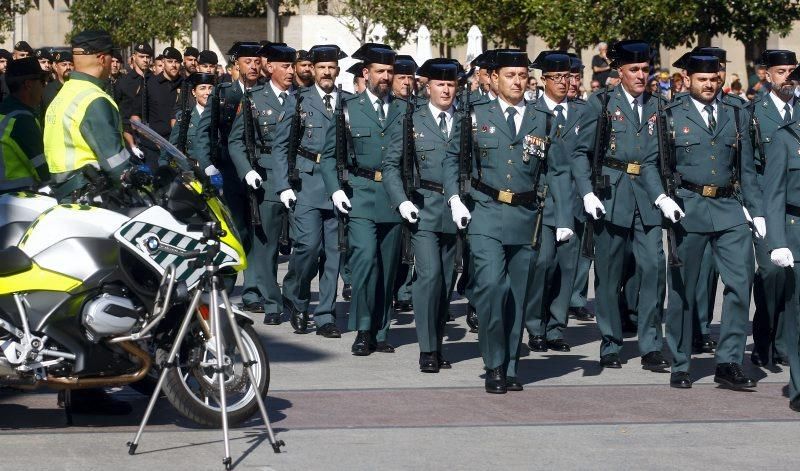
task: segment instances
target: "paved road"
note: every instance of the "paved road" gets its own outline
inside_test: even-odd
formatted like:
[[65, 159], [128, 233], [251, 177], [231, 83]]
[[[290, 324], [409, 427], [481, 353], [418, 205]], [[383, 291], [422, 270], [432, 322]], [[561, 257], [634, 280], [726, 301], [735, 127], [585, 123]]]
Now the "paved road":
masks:
[[[231, 433], [235, 469], [276, 470], [340, 469], [484, 469], [488, 467], [532, 469], [641, 469], [732, 468], [797, 469], [800, 464], [795, 438], [800, 434], [800, 416], [789, 410], [785, 389], [789, 371], [755, 368], [747, 362], [744, 369], [761, 381], [754, 392], [734, 392], [718, 388], [713, 382], [714, 363], [712, 355], [698, 355], [693, 362], [694, 389], [682, 392], [668, 387], [668, 375], [642, 371], [634, 338], [626, 339], [622, 357], [628, 361], [621, 370], [602, 371], [597, 364], [599, 344], [596, 324], [571, 322], [566, 338], [573, 348], [569, 353], [531, 353], [524, 346], [520, 377], [526, 390], [501, 396], [485, 395], [476, 335], [468, 332], [463, 315], [463, 299], [452, 304], [458, 320], [448, 324], [444, 355], [453, 362], [453, 369], [433, 375], [419, 373], [413, 313], [396, 314], [390, 337], [397, 353], [355, 357], [348, 352], [355, 334], [349, 331], [339, 340], [292, 333], [288, 321], [277, 327], [256, 325], [271, 358], [272, 379], [268, 404], [274, 428], [286, 444], [285, 453], [273, 455], [255, 419]], [[161, 402], [135, 456], [127, 456], [125, 443], [132, 438], [147, 399], [127, 387], [114, 394], [133, 403], [136, 413], [124, 418], [76, 416], [74, 427], [66, 427], [63, 413], [55, 407], [55, 394], [44, 390], [30, 395], [0, 391], [0, 469], [220, 469], [222, 446], [219, 431], [199, 428], [179, 417], [165, 401]], [[345, 327], [346, 303], [340, 303], [340, 327]]]

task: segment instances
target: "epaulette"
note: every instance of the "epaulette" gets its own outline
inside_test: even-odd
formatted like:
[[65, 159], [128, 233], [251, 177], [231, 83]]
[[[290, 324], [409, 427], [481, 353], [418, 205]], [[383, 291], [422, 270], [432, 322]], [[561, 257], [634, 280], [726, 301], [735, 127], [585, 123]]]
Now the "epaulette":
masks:
[[571, 101], [577, 104], [586, 104], [586, 100], [585, 100], [580, 97], [576, 97], [568, 101]]
[[265, 85], [263, 84], [257, 84], [249, 89], [249, 92], [255, 92], [264, 89]]
[[363, 91], [362, 93], [354, 94], [349, 95], [351, 96], [344, 96], [343, 99], [346, 102], [352, 101], [353, 100], [358, 99], [364, 95]]
[[355, 94], [351, 92], [344, 90], [342, 90], [342, 96], [345, 98], [349, 98], [353, 96], [355, 96]]
[[231, 82], [222, 82], [216, 84], [216, 87], [222, 89], [231, 87], [233, 83]]
[[672, 101], [668, 102], [664, 105], [664, 109], [670, 109], [678, 106], [682, 104], [683, 100], [681, 98], [677, 98]]
[[748, 103], [748, 100], [745, 99], [740, 96], [731, 93], [727, 93], [725, 96], [729, 97], [738, 101], [742, 104]]

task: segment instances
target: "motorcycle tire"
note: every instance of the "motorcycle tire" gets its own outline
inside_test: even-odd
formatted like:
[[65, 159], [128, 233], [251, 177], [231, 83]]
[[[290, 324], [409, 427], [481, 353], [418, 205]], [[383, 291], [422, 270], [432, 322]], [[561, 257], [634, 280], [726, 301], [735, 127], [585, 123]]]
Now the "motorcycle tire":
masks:
[[[163, 387], [165, 395], [169, 401], [181, 415], [201, 426], [213, 428], [218, 428], [222, 426], [221, 416], [219, 408], [202, 402], [188, 387], [182, 378], [178, 368], [170, 368], [166, 376]], [[251, 325], [239, 326], [243, 342], [251, 344], [255, 351], [257, 364], [260, 374], [258, 378], [259, 384], [257, 389], [262, 398], [266, 398], [269, 386], [270, 372], [268, 355], [257, 334]], [[228, 425], [234, 427], [244, 422], [253, 416], [258, 410], [258, 405], [255, 397], [253, 394], [246, 403], [234, 410], [228, 409]]]

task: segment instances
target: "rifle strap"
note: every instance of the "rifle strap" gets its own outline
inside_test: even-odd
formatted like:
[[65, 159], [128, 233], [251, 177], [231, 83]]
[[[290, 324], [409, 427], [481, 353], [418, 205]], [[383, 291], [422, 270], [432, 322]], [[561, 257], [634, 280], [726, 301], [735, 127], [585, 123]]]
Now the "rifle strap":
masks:
[[359, 167], [355, 152], [354, 147], [351, 129], [349, 112], [346, 101], [340, 96], [342, 111], [344, 117], [345, 127], [345, 137], [347, 149], [347, 159], [351, 162], [345, 162], [345, 166], [351, 163], [356, 167]]
[[741, 156], [742, 158], [741, 146], [740, 112], [739, 107], [731, 105], [734, 113], [734, 122], [736, 134], [736, 139], [735, 156], [733, 166], [733, 176], [736, 183], [741, 183]]
[[477, 119], [474, 110], [470, 112], [470, 124], [472, 135], [472, 153], [475, 157], [476, 168], [478, 176], [478, 181], [482, 181], [482, 170], [481, 157], [480, 150], [478, 146], [477, 131]]
[[247, 100], [248, 100], [250, 109], [250, 118], [257, 138], [259, 143], [259, 150], [265, 148], [265, 143], [264, 136], [262, 131], [261, 126], [258, 120], [258, 111], [249, 94]]
[[667, 166], [671, 172], [675, 172], [675, 166], [677, 165], [677, 161], [675, 153], [675, 141], [674, 120], [671, 108], [664, 109], [666, 116], [665, 122], [667, 127], [666, 132], [666, 136], [668, 147], [666, 151], [668, 152], [667, 157], [668, 157]]

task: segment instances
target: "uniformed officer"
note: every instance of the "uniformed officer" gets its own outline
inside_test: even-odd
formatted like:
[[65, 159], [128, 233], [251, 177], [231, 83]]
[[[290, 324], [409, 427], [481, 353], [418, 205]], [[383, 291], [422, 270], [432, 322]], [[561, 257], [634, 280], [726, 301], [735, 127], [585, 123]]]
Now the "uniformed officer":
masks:
[[74, 68], [73, 60], [71, 51], [56, 51], [54, 54], [54, 70], [56, 79], [47, 84], [44, 90], [42, 101], [42, 106], [44, 112], [60, 90]]
[[738, 388], [755, 387], [756, 381], [744, 375], [741, 367], [746, 343], [750, 293], [753, 276], [753, 255], [748, 220], [752, 214], [756, 237], [763, 238], [765, 234], [765, 223], [761, 213], [761, 193], [756, 182], [750, 137], [748, 132], [749, 114], [746, 109], [717, 100], [719, 85], [719, 59], [713, 56], [690, 56], [686, 63], [690, 96], [666, 107], [669, 135], [674, 136], [676, 170], [682, 178], [677, 193], [677, 202], [685, 211], [686, 216], [676, 226], [676, 242], [679, 258], [684, 261], [683, 267], [671, 267], [666, 330], [668, 344], [674, 359], [670, 385], [679, 388], [691, 388], [691, 380], [689, 372], [693, 334], [693, 305], [696, 301], [695, 292], [699, 274], [699, 264], [692, 262], [700, 259], [707, 244], [711, 244], [715, 262], [725, 287], [721, 332], [716, 355], [717, 365], [715, 381], [725, 387]]
[[486, 50], [472, 61], [472, 65], [479, 68], [476, 73], [478, 84], [478, 89], [474, 91], [472, 101], [477, 102], [478, 95], [481, 97], [486, 97], [489, 101], [497, 97], [492, 90], [491, 72], [494, 65], [493, 59], [496, 53], [496, 50]]
[[6, 76], [11, 95], [0, 104], [0, 193], [28, 189], [35, 190], [49, 180], [49, 174], [43, 151], [41, 126], [37, 117], [37, 107], [41, 101], [44, 85], [45, 74], [40, 68], [36, 58], [25, 58], [13, 61], [9, 64]]
[[0, 103], [10, 94], [6, 82], [6, 74], [8, 65], [13, 59], [12, 53], [5, 49], [0, 49]]
[[[142, 121], [163, 137], [168, 139], [174, 120], [175, 110], [183, 80], [180, 73], [181, 53], [173, 47], [166, 47], [163, 53], [164, 71], [159, 74], [151, 74], [146, 80], [146, 95], [141, 88], [135, 99], [132, 114], [130, 119]], [[143, 141], [140, 147], [144, 153], [145, 162], [152, 168], [156, 167], [160, 152], [155, 144], [149, 141]]]
[[18, 42], [14, 44], [13, 48], [12, 57], [14, 60], [29, 57], [34, 55], [34, 49], [30, 46], [28, 42], [23, 40]]
[[[196, 149], [197, 139], [197, 132], [202, 115], [206, 112], [209, 98], [215, 83], [216, 75], [214, 74], [197, 72], [189, 76], [188, 81], [191, 88], [191, 95], [194, 101], [194, 105], [185, 110], [178, 110], [175, 119], [175, 124], [172, 128], [169, 138], [170, 142], [180, 149], [185, 146], [187, 154], [197, 160], [201, 169], [205, 170], [207, 175], [211, 177], [212, 184], [221, 190], [222, 184], [222, 179], [217, 169], [213, 165], [208, 154]], [[185, 142], [181, 142], [181, 129], [184, 115], [189, 115], [189, 123], [186, 128]]]
[[[119, 107], [123, 123], [124, 137], [127, 145], [135, 157], [143, 161], [144, 157], [143, 151], [139, 149], [135, 142], [130, 125], [130, 118], [134, 113], [140, 116], [147, 116], [148, 112], [140, 108], [136, 109], [137, 103], [136, 98], [138, 94], [147, 95], [146, 80], [151, 74], [150, 68], [153, 51], [151, 46], [145, 42], [138, 42], [133, 48], [131, 69], [116, 82], [115, 99]], [[149, 100], [141, 100], [137, 106], [143, 106]]]
[[216, 75], [216, 70], [218, 62], [218, 57], [216, 53], [212, 51], [208, 50], [200, 51], [197, 61], [197, 71], [201, 73], [210, 74]]
[[[281, 321], [282, 298], [277, 279], [278, 257], [278, 241], [281, 230], [281, 217], [297, 199], [292, 189], [279, 188], [281, 181], [287, 177], [276, 174], [281, 171], [272, 155], [276, 129], [276, 125], [286, 117], [286, 109], [294, 76], [293, 66], [297, 52], [292, 48], [272, 43], [263, 47], [257, 54], [268, 61], [267, 69], [271, 75], [268, 84], [253, 86], [250, 90], [252, 109], [241, 108], [234, 121], [228, 141], [228, 148], [239, 179], [244, 181], [257, 195], [262, 223], [261, 228], [254, 228], [251, 235], [251, 245], [247, 254], [250, 264], [245, 272], [242, 299], [247, 309], [265, 310], [264, 323], [277, 326]], [[244, 113], [251, 113], [255, 121], [256, 147], [261, 153], [256, 163], [248, 161], [244, 138]]]
[[[792, 302], [786, 302], [785, 292], [788, 272], [770, 262], [768, 244], [762, 239], [754, 238], [756, 261], [758, 265], [753, 286], [753, 294], [755, 309], [752, 328], [754, 342], [751, 359], [756, 366], [765, 366], [771, 359], [774, 365], [788, 365], [789, 339], [784, 328], [783, 316], [790, 310], [794, 311], [798, 307]], [[797, 60], [794, 52], [786, 50], [774, 50], [765, 54], [763, 58], [770, 90], [758, 101], [753, 101], [749, 108], [754, 121], [753, 125], [758, 125], [761, 142], [753, 142], [756, 165], [757, 181], [762, 189], [765, 185], [764, 166], [769, 157], [773, 136], [778, 128], [797, 120], [795, 112], [798, 108], [794, 92], [794, 84], [787, 77], [797, 65]], [[792, 319], [796, 316], [792, 312], [788, 319]]]
[[[800, 123], [793, 117], [785, 123], [780, 124], [771, 135], [766, 158], [763, 182], [763, 197], [767, 229], [766, 239], [772, 263], [785, 273], [787, 278], [786, 284], [788, 304], [796, 305], [800, 296], [800, 270], [795, 268], [795, 260], [800, 259]], [[790, 373], [789, 396], [791, 409], [800, 413], [800, 329], [797, 309], [787, 309], [782, 315], [784, 322], [785, 335]], [[774, 70], [770, 75], [773, 84], [772, 93], [779, 93], [778, 98], [786, 93], [780, 89], [787, 87], [786, 82], [796, 85], [800, 80], [800, 69], [796, 68], [787, 76]], [[784, 111], [792, 115], [794, 110], [790, 109]], [[756, 109], [762, 106], [756, 103]]]
[[364, 66], [363, 62], [356, 62], [347, 69], [346, 71], [354, 76], [353, 81], [354, 94], [359, 94], [363, 92], [366, 88], [366, 80], [362, 74]]
[[313, 73], [314, 69], [313, 63], [311, 60], [310, 51], [300, 50], [297, 53], [297, 59], [294, 66], [295, 76], [294, 88], [312, 87], [314, 85], [315, 81]]
[[[292, 326], [298, 334], [306, 331], [312, 279], [319, 273], [319, 301], [314, 314], [317, 334], [327, 338], [340, 338], [341, 334], [335, 322], [337, 286], [340, 268], [340, 254], [337, 247], [338, 223], [331, 201], [326, 195], [320, 165], [328, 129], [334, 125], [333, 116], [337, 100], [349, 98], [350, 93], [340, 97], [335, 87], [335, 81], [339, 73], [338, 61], [348, 56], [335, 45], [316, 45], [309, 50], [306, 57], [313, 65], [314, 85], [299, 89], [296, 98], [291, 96], [285, 109], [286, 117], [279, 122], [276, 129], [273, 155], [282, 170], [276, 172], [278, 180], [276, 191], [292, 189], [297, 198], [290, 220], [293, 246], [286, 275], [283, 280], [283, 302], [290, 313]], [[289, 170], [288, 150], [292, 123], [295, 114], [296, 100], [300, 100], [299, 140], [295, 160], [295, 173]]]
[[[558, 213], [551, 193], [547, 193], [544, 208], [539, 250], [530, 267], [533, 276], [532, 287], [525, 310], [525, 324], [530, 338], [528, 344], [532, 351], [543, 352], [549, 349], [562, 352], [570, 352], [570, 345], [564, 341], [563, 333], [567, 325], [567, 312], [577, 260], [579, 247], [574, 239], [574, 222], [573, 211], [575, 196], [570, 182], [567, 198], [559, 203], [566, 209]], [[567, 95], [570, 87], [572, 64], [571, 58], [563, 51], [542, 51], [532, 64], [533, 68], [541, 70], [545, 85], [544, 91], [535, 102], [538, 109], [548, 111], [551, 115], [546, 118], [552, 135], [549, 151], [555, 161], [568, 163], [578, 139], [576, 127], [583, 110], [584, 104], [568, 100]], [[541, 192], [544, 187], [556, 187], [552, 180], [554, 172], [548, 171], [537, 190]], [[561, 252], [561, 259], [568, 259], [561, 267], [557, 266], [557, 251]]]
[[49, 82], [51, 78], [52, 68], [52, 62], [53, 58], [50, 52], [47, 48], [40, 48], [35, 50], [34, 55], [38, 61], [40, 67], [43, 71], [47, 73], [47, 81]]
[[[411, 229], [415, 263], [415, 281], [412, 286], [413, 299], [417, 300], [414, 313], [420, 353], [419, 364], [421, 372], [438, 373], [441, 368], [451, 368], [451, 364], [442, 356], [442, 345], [445, 325], [449, 317], [449, 303], [454, 281], [454, 263], [457, 227], [448, 208], [450, 200], [459, 200], [455, 204], [460, 229], [464, 229], [471, 217], [459, 198], [458, 187], [458, 164], [446, 166], [451, 174], [445, 177], [445, 160], [455, 159], [456, 155], [446, 152], [452, 142], [459, 139], [455, 125], [455, 101], [460, 67], [457, 62], [449, 59], [433, 59], [426, 61], [415, 73], [428, 79], [430, 101], [418, 106], [412, 115], [413, 135], [412, 167], [420, 184], [411, 195], [404, 190], [402, 145], [390, 147], [383, 165], [383, 182], [392, 204], [398, 207], [404, 206], [417, 215]], [[407, 138], [402, 126], [393, 128], [392, 142], [400, 142]], [[447, 189], [455, 193], [445, 193], [445, 179], [447, 179]]]
[[529, 62], [526, 52], [517, 50], [497, 51], [491, 78], [498, 93], [498, 99], [474, 105], [475, 150], [473, 157], [470, 194], [472, 221], [468, 229], [472, 262], [470, 302], [475, 306], [479, 320], [479, 345], [486, 371], [485, 388], [488, 393], [502, 393], [522, 390], [522, 384], [517, 379], [517, 369], [527, 295], [533, 288], [533, 274], [530, 269], [535, 260], [536, 250], [532, 247], [538, 211], [536, 171], [543, 156], [553, 176], [547, 181], [554, 198], [558, 221], [569, 219], [569, 211], [558, 202], [569, 200], [569, 162], [558, 160], [558, 153], [545, 153], [547, 139], [555, 135], [556, 125], [550, 129], [551, 136], [547, 135], [547, 122], [552, 112], [534, 103], [526, 104], [523, 96], [527, 82]]
[[[649, 68], [650, 48], [648, 43], [636, 39], [616, 43], [611, 49], [612, 64], [621, 76], [621, 85], [591, 95], [579, 125], [580, 137], [575, 153], [573, 173], [587, 213], [597, 221], [605, 213], [603, 220], [594, 222], [595, 256], [595, 272], [598, 280], [596, 320], [601, 333], [600, 364], [606, 368], [621, 368], [620, 351], [624, 342], [619, 304], [619, 295], [623, 277], [625, 245], [631, 244], [636, 263], [636, 270], [640, 275], [638, 305], [638, 341], [642, 368], [653, 371], [663, 371], [670, 363], [662, 357], [661, 304], [658, 295], [665, 280], [660, 208], [664, 216], [676, 221], [681, 213], [675, 202], [664, 194], [657, 166], [658, 146], [655, 129], [658, 98], [645, 91]], [[594, 193], [591, 180], [591, 166], [587, 155], [594, 150], [594, 142], [599, 120], [603, 118], [602, 105], [606, 101], [609, 115], [607, 146], [601, 153], [603, 177], [609, 181], [608, 187]]]
[[398, 265], [401, 236], [400, 221], [414, 219], [406, 204], [396, 210], [382, 184], [382, 165], [389, 148], [402, 145], [389, 139], [393, 128], [401, 125], [406, 102], [391, 95], [392, 71], [396, 53], [384, 44], [366, 43], [351, 56], [365, 63], [361, 73], [367, 81], [366, 91], [342, 102], [349, 118], [349, 132], [353, 142], [352, 154], [348, 160], [349, 176], [347, 183], [337, 179], [335, 152], [335, 127], [328, 130], [322, 168], [326, 191], [330, 194], [335, 207], [341, 214], [348, 214], [349, 265], [352, 279], [352, 299], [350, 307], [349, 328], [358, 332], [351, 349], [353, 355], [364, 356], [376, 351], [393, 354], [394, 348], [388, 341], [393, 286]]
[[192, 74], [198, 72], [198, 61], [200, 52], [196, 47], [190, 46], [184, 50], [181, 67], [183, 76], [184, 78], [188, 78]]
[[131, 181], [148, 170], [131, 166], [128, 152], [124, 146], [121, 120], [117, 105], [102, 87], [110, 72], [112, 45], [111, 37], [106, 31], [88, 30], [75, 35], [71, 42], [75, 69], [56, 97], [51, 103], [45, 115], [44, 132], [44, 152], [52, 179], [51, 186], [54, 196], [60, 201], [72, 202], [87, 183], [82, 171], [83, 167], [89, 165], [98, 167], [114, 181], [125, 179]]

